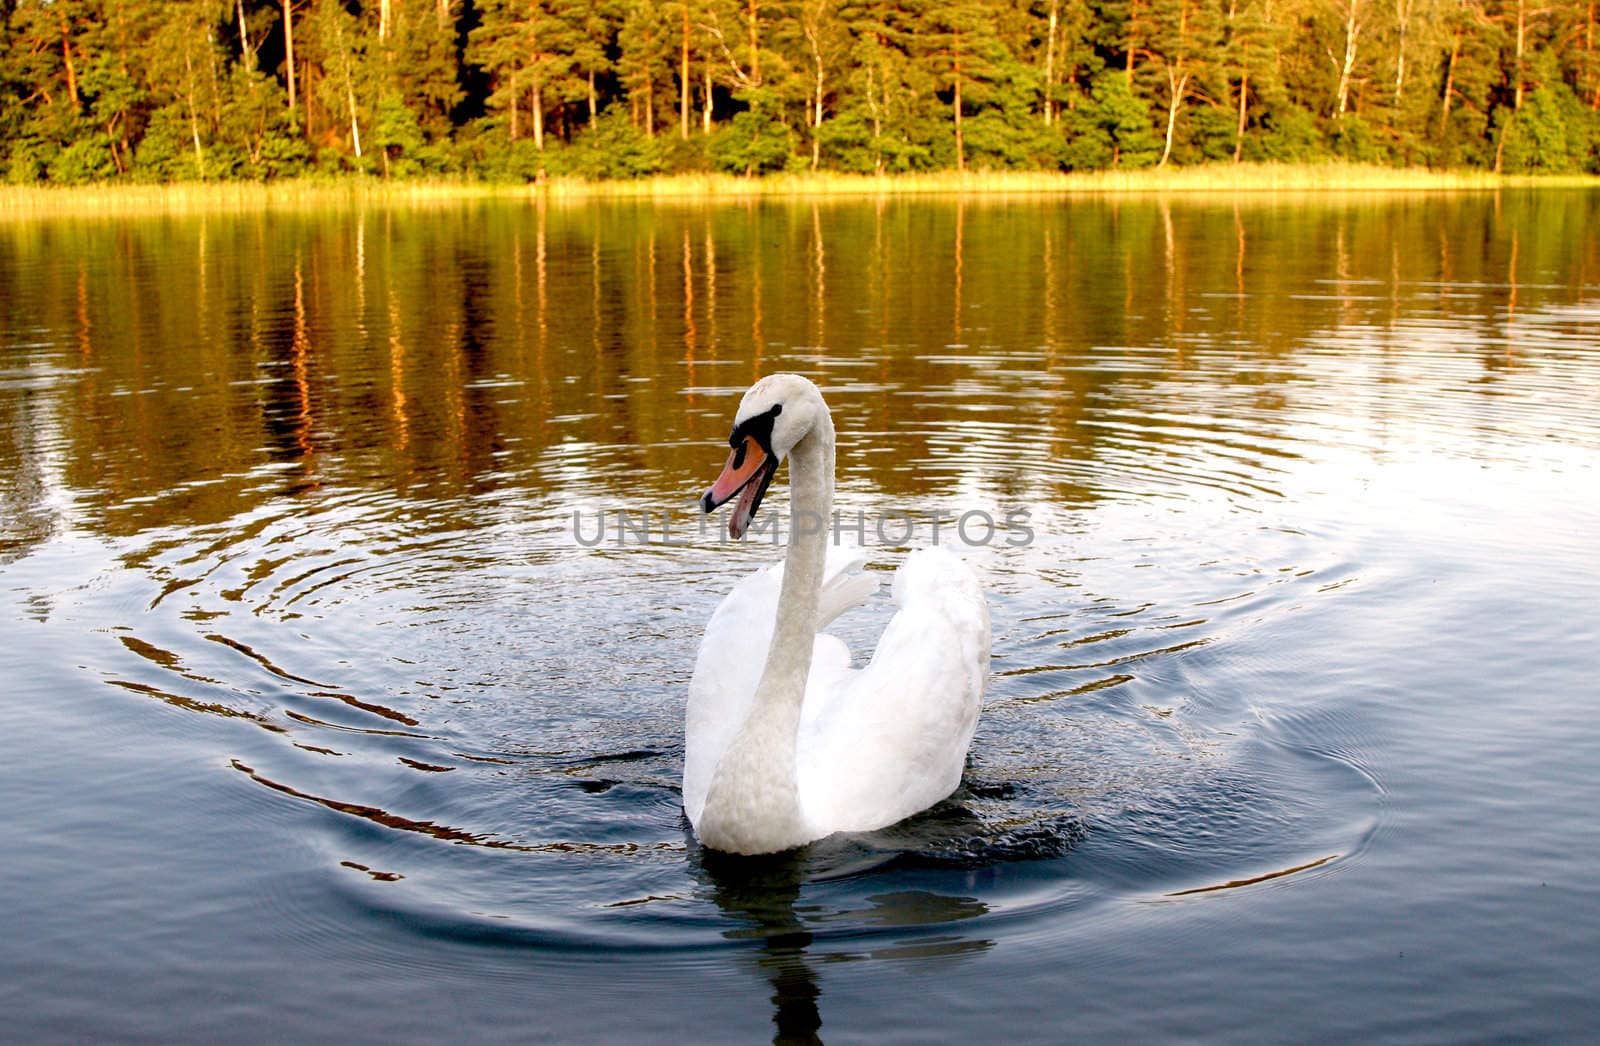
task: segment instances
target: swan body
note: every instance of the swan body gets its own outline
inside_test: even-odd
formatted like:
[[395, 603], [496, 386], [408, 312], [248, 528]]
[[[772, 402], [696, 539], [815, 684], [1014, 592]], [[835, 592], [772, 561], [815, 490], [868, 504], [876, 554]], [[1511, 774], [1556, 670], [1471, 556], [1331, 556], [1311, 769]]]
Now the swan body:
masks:
[[820, 391], [802, 376], [778, 374], [759, 381], [744, 397], [736, 416], [727, 468], [701, 501], [706, 512], [737, 496], [729, 533], [742, 537], [778, 465], [787, 458], [791, 467], [790, 541], [785, 560], [740, 581], [715, 610], [707, 626], [689, 689], [683, 793], [686, 813], [701, 843], [713, 849], [753, 855], [790, 849], [838, 831], [865, 831], [886, 827], [939, 801], [957, 788], [978, 715], [990, 658], [990, 621], [978, 578], [960, 558], [940, 547], [912, 551], [895, 574], [892, 589], [897, 608], [867, 665], [854, 669], [846, 644], [823, 630], [834, 618], [875, 593], [878, 581], [861, 571], [866, 554], [829, 544], [834, 462], [834, 428]]

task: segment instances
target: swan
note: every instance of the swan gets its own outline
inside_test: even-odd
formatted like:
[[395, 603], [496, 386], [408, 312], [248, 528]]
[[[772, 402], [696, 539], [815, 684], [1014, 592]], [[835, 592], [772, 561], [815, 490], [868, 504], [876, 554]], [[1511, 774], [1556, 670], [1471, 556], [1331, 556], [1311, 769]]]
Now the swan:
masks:
[[818, 387], [798, 374], [772, 374], [746, 392], [735, 415], [726, 467], [700, 501], [707, 514], [737, 496], [727, 527], [731, 538], [743, 538], [781, 462], [790, 460], [791, 512], [785, 560], [740, 581], [718, 605], [707, 626], [691, 679], [686, 710], [683, 797], [686, 814], [699, 841], [710, 849], [741, 854], [775, 853], [842, 831], [868, 831], [889, 826], [943, 799], [958, 786], [976, 724], [990, 660], [990, 615], [978, 580], [964, 560], [939, 546], [912, 551], [894, 575], [892, 590], [898, 609], [885, 628], [870, 662], [857, 670], [843, 641], [822, 631], [835, 617], [877, 591], [877, 580], [860, 572], [866, 554], [830, 544], [836, 430]]

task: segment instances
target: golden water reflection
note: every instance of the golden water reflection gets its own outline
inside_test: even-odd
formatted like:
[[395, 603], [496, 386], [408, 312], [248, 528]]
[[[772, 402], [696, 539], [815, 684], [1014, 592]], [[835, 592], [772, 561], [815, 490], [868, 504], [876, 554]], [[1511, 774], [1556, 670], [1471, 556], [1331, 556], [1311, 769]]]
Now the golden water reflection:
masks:
[[112, 534], [226, 520], [264, 497], [336, 483], [452, 498], [509, 488], [546, 495], [579, 477], [618, 484], [634, 500], [680, 499], [699, 483], [729, 422], [729, 394], [779, 366], [811, 373], [849, 415], [840, 485], [900, 496], [934, 496], [979, 489], [1072, 502], [1095, 496], [1096, 463], [1123, 469], [1130, 449], [1154, 469], [1193, 470], [1181, 447], [1295, 456], [1309, 410], [1342, 398], [1341, 371], [1372, 376], [1376, 419], [1403, 418], [1420, 397], [1453, 396], [1469, 439], [1475, 402], [1502, 395], [1532, 418], [1544, 387], [1518, 388], [1513, 376], [1536, 360], [1552, 384], [1591, 374], [1600, 318], [1591, 302], [1600, 267], [1599, 198], [1583, 193], [1340, 199], [1294, 208], [1241, 200], [751, 202], [715, 207], [468, 205], [451, 209], [12, 224], [0, 231], [0, 433], [5, 545], [29, 544], [69, 507], [75, 521]]

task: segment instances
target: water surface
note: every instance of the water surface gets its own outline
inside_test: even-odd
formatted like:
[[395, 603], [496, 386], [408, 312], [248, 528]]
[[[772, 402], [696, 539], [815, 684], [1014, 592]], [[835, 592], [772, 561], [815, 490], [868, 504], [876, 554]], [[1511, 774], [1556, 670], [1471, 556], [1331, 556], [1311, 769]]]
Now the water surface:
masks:
[[[1563, 1037], [1600, 1030], [1592, 996], [1600, 942], [1592, 812], [1600, 795], [1600, 566], [1600, 196], [1555, 192], [1525, 195], [542, 206], [499, 204], [0, 226], [0, 766], [8, 844], [0, 1003], [25, 1038], [544, 1038], [887, 1039]], [[923, 818], [759, 863], [699, 850], [681, 815], [682, 703], [702, 624], [736, 578], [781, 553], [768, 539], [729, 545], [690, 506], [719, 468], [737, 395], [761, 373], [801, 370], [822, 385], [840, 429], [839, 506], [887, 571], [910, 543], [954, 542], [985, 579], [995, 626], [993, 674], [963, 790]], [[891, 610], [886, 594], [836, 628], [863, 657]]]

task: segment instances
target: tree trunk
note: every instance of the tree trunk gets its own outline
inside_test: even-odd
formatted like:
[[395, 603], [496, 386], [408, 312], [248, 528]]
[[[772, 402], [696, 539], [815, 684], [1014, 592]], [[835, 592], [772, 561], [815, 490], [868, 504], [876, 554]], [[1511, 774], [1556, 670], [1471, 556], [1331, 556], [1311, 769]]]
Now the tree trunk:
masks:
[[347, 103], [349, 110], [354, 153], [357, 159], [362, 158], [362, 149], [359, 130], [355, 92], [353, 88], [353, 82], [347, 63], [345, 76], [346, 84]]
[[1339, 75], [1335, 116], [1339, 117], [1346, 114], [1353, 71], [1357, 57], [1357, 43], [1361, 26], [1358, 16], [1360, 0], [1345, 0], [1346, 6], [1344, 55], [1339, 65]]
[[1247, 125], [1247, 104], [1249, 88], [1249, 73], [1246, 72], [1241, 76], [1237, 127], [1233, 161], [1236, 165], [1242, 161], [1242, 147], [1243, 139]]
[[1055, 61], [1056, 43], [1059, 15], [1059, 0], [1051, 0], [1048, 17], [1044, 81], [1043, 85], [1044, 99], [1043, 112], [1045, 126], [1051, 126], [1054, 118], [1054, 109], [1053, 88], [1055, 80]]
[[588, 112], [590, 129], [594, 130], [596, 126], [598, 109], [595, 72], [591, 69], [588, 73]]
[[873, 82], [877, 77], [879, 70], [876, 65], [869, 73], [867, 98], [873, 130], [873, 137], [875, 146], [882, 137], [882, 112], [877, 100], [873, 95], [872, 86]]
[[296, 88], [295, 63], [292, 28], [291, 0], [282, 0], [282, 6], [285, 41], [285, 65], [287, 74], [288, 106], [291, 115], [296, 107]]
[[[1185, 54], [1180, 50], [1174, 61], [1167, 62], [1167, 77], [1169, 85], [1169, 99], [1167, 124], [1164, 148], [1158, 167], [1165, 167], [1170, 157], [1174, 137], [1176, 120], [1182, 101], [1185, 96], [1190, 73], [1186, 71], [1180, 72], [1185, 62]], [[1183, 48], [1187, 38], [1188, 4], [1180, 4], [1178, 33], [1179, 47]]]
[[1595, 70], [1595, 3], [1590, 3], [1584, 23], [1584, 53], [1589, 54], [1589, 69], [1590, 75], [1594, 75], [1595, 81], [1594, 98], [1590, 99], [1589, 104], [1590, 109], [1600, 112], [1600, 70]]
[[1125, 75], [1129, 85], [1133, 83], [1135, 59], [1137, 48], [1138, 16], [1138, 0], [1130, 0], [1129, 9], [1128, 37], [1126, 50]]
[[1411, 0], [1395, 0], [1395, 12], [1397, 31], [1396, 60], [1396, 68], [1394, 86], [1394, 104], [1397, 110], [1402, 106], [1405, 71], [1405, 54], [1407, 35], [1412, 6]]
[[116, 124], [119, 117], [113, 117], [105, 127], [105, 132], [110, 142], [110, 147], [117, 173], [121, 175], [127, 173], [122, 152], [119, 148], [116, 133]]
[[185, 39], [186, 99], [193, 145], [195, 154], [198, 178], [205, 180], [204, 156], [199, 131], [198, 111], [195, 99], [194, 75], [191, 52]]
[[691, 111], [690, 86], [690, 22], [688, 6], [686, 1], [682, 6], [681, 23], [680, 64], [680, 139], [687, 140], [690, 134], [690, 115]]
[[703, 67], [702, 76], [703, 101], [702, 120], [702, 133], [707, 135], [711, 133], [713, 125], [713, 86], [709, 63]]
[[1164, 167], [1168, 162], [1172, 149], [1176, 120], [1190, 75], [1186, 72], [1179, 76], [1176, 67], [1168, 66], [1169, 100], [1164, 149], [1157, 167]]
[[392, 32], [392, 0], [380, 0], [379, 9], [379, 27], [378, 36], [380, 41], [386, 40]]
[[1591, 2], [1584, 14], [1584, 52], [1589, 58], [1589, 75], [1595, 78], [1594, 98], [1589, 100], [1589, 107], [1600, 112], [1600, 77], [1595, 69], [1595, 4]]
[[961, 37], [958, 30], [954, 37], [954, 54], [953, 77], [954, 85], [953, 98], [954, 132], [958, 171], [965, 171], [964, 142], [962, 120], [962, 99], [961, 84], [962, 76], [961, 53]]
[[1526, 32], [1526, 0], [1518, 0], [1516, 13], [1515, 56], [1514, 74], [1515, 78], [1514, 97], [1514, 111], [1521, 111], [1524, 99], [1524, 63]]
[[513, 143], [519, 139], [519, 112], [520, 108], [517, 79], [517, 70], [513, 68], [510, 75], [510, 139]]
[[822, 4], [818, 5], [815, 22], [809, 21], [802, 14], [802, 28], [810, 49], [813, 65], [813, 86], [811, 110], [812, 146], [811, 169], [816, 171], [820, 164], [820, 137], [824, 116], [825, 90], [825, 69], [820, 44], [821, 23], [824, 15]]
[[758, 0], [748, 0], [747, 6], [748, 18], [748, 40], [751, 51], [750, 66], [750, 80], [757, 85], [761, 84], [759, 43]]
[[653, 138], [655, 133], [654, 116], [653, 82], [647, 80], [645, 86], [644, 115], [646, 136]]
[[255, 51], [250, 45], [245, 17], [244, 0], [236, 0], [236, 20], [240, 41], [241, 57], [254, 57]]
[[1447, 64], [1447, 71], [1441, 103], [1439, 126], [1441, 137], [1447, 129], [1453, 94], [1456, 70], [1461, 48], [1462, 31], [1459, 26], [1455, 32]]
[[61, 46], [65, 70], [67, 78], [68, 94], [73, 104], [75, 110], [81, 107], [81, 101], [78, 89], [78, 81], [72, 54], [69, 26], [65, 14], [60, 16], [61, 38]]
[[820, 140], [821, 130], [824, 119], [824, 77], [822, 69], [819, 64], [816, 80], [815, 111], [813, 142], [812, 169], [816, 171], [820, 162]]
[[533, 86], [532, 95], [533, 134], [536, 150], [542, 152], [544, 145], [544, 117], [542, 97], [542, 84], [539, 78], [536, 78]]

